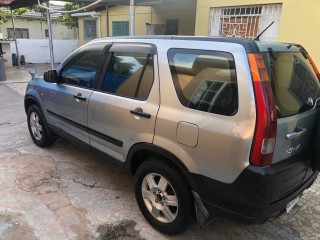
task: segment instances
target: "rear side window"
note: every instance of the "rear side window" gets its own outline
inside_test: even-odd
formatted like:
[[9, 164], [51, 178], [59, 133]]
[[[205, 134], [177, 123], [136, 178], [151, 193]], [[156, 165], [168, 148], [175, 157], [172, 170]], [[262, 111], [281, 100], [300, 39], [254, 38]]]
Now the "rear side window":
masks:
[[170, 68], [176, 91], [181, 104], [189, 108], [201, 111], [230, 116], [235, 115], [238, 109], [238, 93], [236, 76], [235, 63], [232, 55], [229, 53], [213, 51], [183, 49], [169, 49], [168, 54]]
[[314, 101], [320, 97], [320, 90], [316, 75], [308, 59], [305, 59], [300, 52], [277, 52], [277, 60], [270, 57], [268, 53], [262, 53], [267, 66], [269, 65], [269, 73], [271, 80], [273, 92], [277, 109], [278, 116], [279, 118], [294, 115], [309, 110], [312, 106], [311, 102], [308, 103], [308, 99]]

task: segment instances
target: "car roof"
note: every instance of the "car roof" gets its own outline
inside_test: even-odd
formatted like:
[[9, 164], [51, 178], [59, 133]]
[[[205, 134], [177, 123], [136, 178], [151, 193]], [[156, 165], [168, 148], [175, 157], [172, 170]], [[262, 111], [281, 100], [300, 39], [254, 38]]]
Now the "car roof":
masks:
[[149, 40], [147, 39], [156, 40], [173, 40], [196, 41], [200, 41], [221, 42], [236, 43], [242, 45], [248, 53], [255, 53], [260, 51], [263, 52], [267, 51], [271, 47], [275, 51], [283, 51], [292, 52], [292, 51], [296, 52], [300, 51], [301, 46], [291, 43], [268, 42], [252, 40], [252, 39], [239, 38], [229, 37], [218, 37], [198, 36], [194, 36], [160, 35], [151, 35], [153, 36], [147, 35], [149, 36], [127, 36], [109, 37], [96, 39], [90, 42], [102, 42], [106, 41], [123, 39], [144, 40]]
[[224, 37], [216, 37], [194, 36], [178, 36], [172, 35], [174, 36], [163, 35], [165, 36], [159, 35], [153, 35], [151, 36], [139, 36], [111, 37], [96, 39], [91, 42], [100, 42], [121, 39], [145, 40], [149, 39], [162, 41], [160, 40], [174, 40], [195, 41], [205, 41], [218, 42], [222, 42], [235, 43], [240, 44], [245, 48], [246, 52], [257, 52], [257, 47], [254, 40], [240, 38]]

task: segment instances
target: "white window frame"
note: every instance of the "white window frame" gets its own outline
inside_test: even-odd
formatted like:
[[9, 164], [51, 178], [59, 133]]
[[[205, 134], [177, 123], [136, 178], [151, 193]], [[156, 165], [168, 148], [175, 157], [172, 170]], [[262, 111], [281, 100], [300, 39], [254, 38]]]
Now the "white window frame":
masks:
[[[93, 40], [91, 39], [99, 38], [100, 36], [100, 23], [99, 18], [84, 18], [83, 21], [83, 36], [85, 40]], [[86, 22], [88, 22], [89, 21], [95, 21], [96, 23], [96, 36], [92, 38], [93, 37], [88, 37], [86, 31]]]

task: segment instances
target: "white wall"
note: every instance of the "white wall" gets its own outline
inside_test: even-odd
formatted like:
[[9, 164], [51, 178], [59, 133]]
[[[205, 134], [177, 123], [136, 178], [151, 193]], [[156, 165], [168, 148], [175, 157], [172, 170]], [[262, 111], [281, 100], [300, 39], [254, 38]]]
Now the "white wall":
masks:
[[[29, 33], [29, 38], [32, 39], [48, 39], [48, 37], [45, 37], [45, 29], [48, 29], [47, 22], [45, 21], [41, 21], [40, 19], [36, 19], [20, 18], [16, 17], [14, 21], [15, 21], [15, 28], [21, 28], [28, 29]], [[52, 20], [51, 23], [52, 31], [52, 35], [54, 39], [75, 39], [77, 38], [77, 34], [75, 29], [70, 29], [63, 24], [62, 22]], [[11, 18], [9, 17], [8, 16], [8, 21], [1, 25], [3, 37], [3, 39], [7, 39], [8, 37], [7, 33], [7, 28], [12, 28]]]
[[[50, 63], [50, 58], [49, 41], [40, 39], [17, 39], [19, 55], [24, 55], [26, 63]], [[66, 59], [71, 53], [79, 47], [79, 40], [53, 40], [53, 44], [54, 56], [55, 63], [60, 63]], [[10, 42], [11, 53], [16, 53], [15, 45], [14, 42]]]

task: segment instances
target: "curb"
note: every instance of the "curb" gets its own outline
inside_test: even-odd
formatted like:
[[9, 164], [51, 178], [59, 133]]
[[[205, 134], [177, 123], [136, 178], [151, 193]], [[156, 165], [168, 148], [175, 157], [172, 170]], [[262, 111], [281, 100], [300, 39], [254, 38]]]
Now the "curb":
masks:
[[6, 81], [0, 81], [0, 85], [2, 84], [6, 84], [21, 83], [27, 83], [31, 80], [14, 81], [8, 80]]

